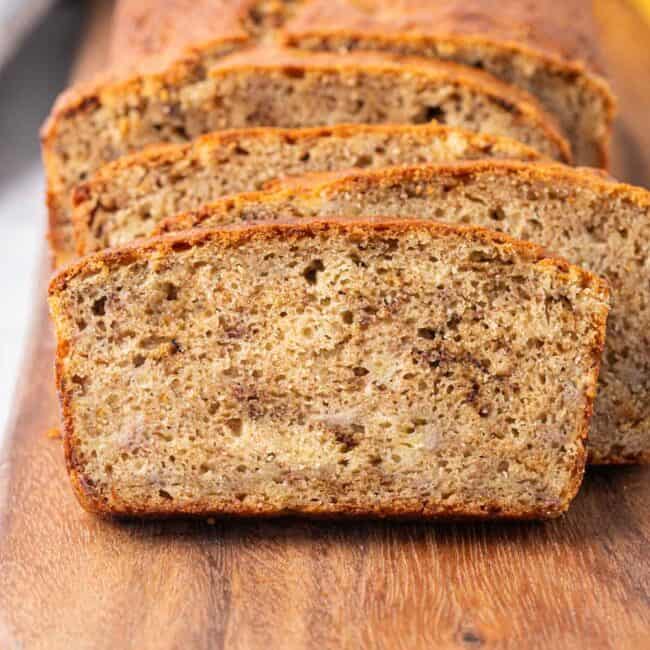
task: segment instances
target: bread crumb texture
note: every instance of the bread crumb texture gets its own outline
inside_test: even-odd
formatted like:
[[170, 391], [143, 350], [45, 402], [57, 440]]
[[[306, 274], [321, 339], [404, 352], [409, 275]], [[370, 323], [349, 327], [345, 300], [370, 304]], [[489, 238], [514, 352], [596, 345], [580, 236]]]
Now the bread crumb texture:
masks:
[[423, 219], [473, 224], [503, 231], [516, 238], [533, 241], [607, 279], [613, 295], [599, 390], [589, 443], [591, 461], [597, 463], [650, 462], [650, 304], [647, 290], [650, 285], [650, 259], [647, 252], [650, 239], [650, 192], [609, 180], [593, 170], [574, 169], [563, 166], [492, 160], [450, 164], [361, 171], [291, 180], [290, 190], [235, 196], [163, 223], [162, 230], [207, 227], [254, 220], [303, 219], [340, 214], [368, 217], [378, 213], [393, 217], [415, 215]]
[[414, 222], [292, 224], [183, 234], [88, 258], [53, 279], [49, 297], [58, 339], [57, 375], [64, 413], [66, 454], [72, 479], [86, 508], [119, 514], [269, 514], [548, 517], [566, 510], [579, 485], [585, 460], [584, 442], [595, 388], [607, 310], [607, 289], [599, 279], [570, 265], [545, 258], [541, 249], [481, 229]]
[[162, 219], [183, 211], [195, 209], [224, 195], [261, 189], [271, 180], [300, 174], [357, 168], [376, 168], [394, 165], [486, 158], [508, 158], [524, 160], [540, 160], [539, 154], [517, 141], [435, 124], [413, 126], [399, 125], [350, 125], [297, 129], [261, 128], [216, 132], [188, 144], [171, 145], [152, 148], [106, 165], [88, 182], [77, 186], [74, 195], [74, 223], [76, 246], [79, 255], [126, 243], [136, 238], [149, 235]]
[[511, 137], [556, 160], [571, 160], [570, 148], [551, 117], [544, 112], [534, 98], [478, 70], [426, 59], [397, 60], [390, 54], [361, 54], [301, 53], [267, 48], [195, 65], [181, 64], [162, 75], [145, 75], [70, 91], [59, 99], [43, 131], [43, 156], [47, 172], [52, 246], [66, 258], [73, 250], [70, 191], [102, 165], [153, 144], [187, 142], [207, 133], [224, 129], [266, 126], [292, 128], [350, 123], [365, 124], [422, 124], [437, 122], [490, 134]]
[[603, 67], [598, 27], [592, 5], [581, 0], [523, 2], [519, 0], [316, 0], [195, 0], [191, 2], [167, 2], [162, 13], [156, 0], [123, 0], [119, 4], [113, 34], [113, 63], [126, 60], [141, 68], [143, 60], [154, 58], [158, 67], [179, 58], [210, 61], [214, 50], [228, 51], [262, 43], [276, 42], [306, 51], [356, 54], [361, 51], [374, 51], [449, 61], [480, 69], [507, 83], [536, 97], [548, 113], [556, 118], [571, 141], [576, 160], [583, 165], [606, 166], [615, 101], [608, 84], [600, 74]]

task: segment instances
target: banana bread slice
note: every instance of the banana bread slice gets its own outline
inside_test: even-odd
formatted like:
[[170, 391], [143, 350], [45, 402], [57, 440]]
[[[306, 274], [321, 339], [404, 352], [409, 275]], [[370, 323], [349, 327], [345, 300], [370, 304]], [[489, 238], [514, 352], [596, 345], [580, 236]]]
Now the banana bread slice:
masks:
[[157, 73], [145, 74], [71, 91], [59, 99], [43, 132], [43, 154], [48, 179], [51, 243], [59, 261], [65, 261], [73, 250], [69, 190], [105, 163], [150, 144], [165, 142], [185, 142], [213, 130], [259, 126], [299, 127], [343, 123], [425, 123], [442, 119], [449, 125], [515, 138], [554, 158], [569, 159], [569, 147], [553, 122], [532, 98], [482, 72], [453, 64], [411, 59], [400, 59], [380, 54], [330, 55], [271, 50], [257, 50], [231, 56], [210, 67], [196, 63], [178, 62]]
[[384, 125], [344, 125], [327, 128], [288, 129], [264, 128], [217, 132], [197, 139], [194, 143], [153, 147], [103, 166], [91, 180], [78, 186], [73, 193], [73, 218], [76, 248], [79, 255], [122, 244], [149, 234], [159, 221], [172, 214], [194, 209], [227, 194], [260, 189], [271, 179], [313, 171], [325, 171], [358, 167], [373, 168], [401, 164], [495, 157], [534, 160], [541, 158], [535, 151], [511, 139], [476, 134], [456, 128], [428, 124], [416, 126]]
[[91, 511], [124, 515], [275, 515], [291, 513], [320, 515], [552, 517], [564, 512], [579, 487], [585, 460], [584, 440], [594, 397], [608, 305], [607, 285], [586, 271], [546, 256], [542, 249], [484, 229], [413, 221], [374, 223], [341, 222], [252, 226], [238, 230], [198, 231], [160, 238], [87, 257], [62, 272], [51, 283], [49, 295], [58, 341], [57, 374], [65, 425], [65, 449], [72, 482], [82, 504]]
[[609, 85], [602, 75], [603, 65], [594, 3], [583, 0], [539, 0], [532, 2], [512, 0], [195, 0], [188, 2], [161, 0], [119, 0], [113, 37], [115, 57], [138, 61], [143, 55], [165, 55], [182, 50], [195, 53], [212, 49], [215, 37], [237, 34], [249, 43], [276, 39], [290, 46], [312, 51], [354, 52], [358, 50], [373, 50], [448, 60], [482, 69], [536, 96], [548, 112], [556, 117], [571, 140], [577, 162], [584, 165], [606, 166], [615, 101]]
[[161, 232], [198, 226], [213, 227], [218, 224], [235, 223], [255, 219], [301, 218], [343, 213], [356, 216], [371, 216], [377, 212], [391, 216], [411, 215], [427, 219], [471, 223], [502, 230], [518, 238], [537, 241], [566, 258], [608, 279], [613, 293], [612, 311], [609, 319], [607, 343], [589, 446], [592, 463], [650, 462], [650, 258], [647, 251], [650, 238], [650, 192], [615, 182], [593, 171], [546, 164], [530, 164], [507, 161], [480, 161], [385, 170], [371, 170], [328, 178], [313, 176], [301, 190], [299, 180], [292, 181], [294, 188], [276, 193], [260, 193], [223, 200], [205, 209], [162, 223]]
[[577, 164], [606, 167], [615, 103], [611, 88], [602, 75], [602, 59], [593, 3], [582, 0], [538, 0], [532, 3], [516, 0], [367, 0], [309, 0], [297, 6], [295, 17], [288, 20], [283, 33], [283, 42], [294, 47], [320, 51], [353, 52], [357, 50], [374, 50], [442, 59], [477, 67], [536, 96], [548, 112], [556, 117], [569, 138]]

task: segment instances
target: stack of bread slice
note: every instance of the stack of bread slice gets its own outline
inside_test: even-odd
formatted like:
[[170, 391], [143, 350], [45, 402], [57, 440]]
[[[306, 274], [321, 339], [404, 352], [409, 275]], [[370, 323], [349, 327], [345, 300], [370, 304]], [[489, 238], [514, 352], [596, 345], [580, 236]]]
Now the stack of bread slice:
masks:
[[481, 72], [447, 63], [411, 59], [400, 61], [386, 55], [370, 53], [351, 55], [298, 53], [267, 48], [233, 55], [213, 65], [205, 75], [198, 77], [195, 68], [165, 71], [165, 76], [145, 74], [132, 78], [74, 90], [61, 98], [43, 132], [43, 154], [48, 177], [48, 189], [53, 247], [58, 260], [64, 260], [71, 249], [69, 190], [105, 163], [151, 144], [163, 142], [185, 142], [216, 129], [251, 127], [302, 127], [341, 123], [429, 123], [444, 114], [445, 123], [491, 134], [509, 136], [535, 147], [543, 154], [561, 160], [569, 160], [569, 147], [552, 118], [546, 116], [536, 101]]
[[57, 340], [57, 372], [69, 473], [82, 505], [98, 513], [139, 516], [296, 514], [428, 517], [552, 517], [564, 512], [577, 492], [586, 462], [611, 463], [650, 461], [650, 311], [645, 290], [649, 283], [650, 194], [614, 181], [599, 169], [606, 166], [614, 99], [598, 67], [597, 33], [584, 3], [380, 0], [202, 0], [182, 2], [119, 0], [113, 27], [112, 67], [105, 77], [61, 95], [42, 133], [53, 256], [60, 269], [49, 289]]

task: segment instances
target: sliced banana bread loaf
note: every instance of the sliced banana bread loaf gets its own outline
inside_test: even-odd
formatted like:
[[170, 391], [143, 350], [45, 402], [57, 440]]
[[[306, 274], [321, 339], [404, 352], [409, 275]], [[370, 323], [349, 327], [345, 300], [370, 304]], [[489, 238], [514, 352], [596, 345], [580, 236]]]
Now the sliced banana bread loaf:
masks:
[[586, 271], [544, 256], [543, 250], [483, 229], [404, 221], [396, 223], [321, 223], [259, 226], [229, 231], [196, 231], [99, 253], [64, 270], [50, 285], [50, 302], [58, 339], [57, 374], [65, 424], [65, 449], [72, 482], [83, 505], [92, 511], [122, 515], [303, 514], [326, 515], [551, 517], [566, 510], [580, 483], [585, 459], [584, 441], [595, 391], [608, 305], [606, 284]]
[[162, 0], [120, 0], [114, 33], [116, 53], [133, 61], [146, 54], [168, 55], [182, 50], [197, 55], [201, 50], [210, 51], [216, 37], [237, 34], [247, 43], [271, 39], [275, 30], [280, 41], [291, 46], [314, 51], [353, 52], [359, 50], [375, 50], [447, 60], [480, 68], [536, 96], [548, 112], [555, 115], [571, 139], [576, 160], [581, 164], [599, 166], [607, 164], [609, 139], [615, 102], [608, 84], [601, 75], [602, 67], [594, 4], [586, 0], [538, 0], [534, 2], [511, 0], [240, 0], [233, 1], [197, 0], [190, 2]]
[[495, 157], [528, 160], [540, 159], [535, 151], [511, 139], [476, 134], [455, 128], [429, 124], [417, 126], [382, 125], [344, 125], [327, 128], [285, 129], [264, 128], [217, 132], [188, 144], [153, 147], [106, 165], [89, 181], [76, 187], [73, 196], [74, 209], [73, 218], [77, 253], [81, 255], [107, 247], [119, 245], [148, 234], [163, 218], [183, 211], [195, 209], [226, 194], [260, 189], [271, 179], [308, 172], [365, 167], [375, 168], [398, 164]]
[[72, 91], [60, 98], [43, 132], [43, 154], [47, 172], [52, 244], [62, 261], [73, 251], [69, 191], [102, 164], [153, 143], [189, 141], [197, 136], [218, 129], [258, 126], [296, 127], [343, 123], [428, 123], [444, 115], [445, 123], [491, 134], [511, 136], [554, 158], [568, 159], [570, 150], [551, 120], [531, 97], [495, 80], [491, 75], [460, 66], [423, 60], [404, 60], [400, 63], [385, 55], [357, 53], [353, 56], [260, 50], [233, 56], [209, 68], [179, 61], [160, 72], [141, 75]]
[[377, 213], [398, 216], [410, 215], [428, 219], [478, 224], [501, 230], [519, 238], [537, 241], [572, 261], [610, 280], [613, 298], [600, 386], [590, 438], [591, 460], [598, 463], [650, 461], [650, 258], [647, 247], [650, 240], [650, 192], [612, 181], [591, 171], [552, 165], [496, 161], [474, 162], [361, 172], [328, 180], [314, 176], [303, 191], [299, 187], [275, 193], [259, 193], [220, 201], [210, 207], [163, 224], [162, 231], [262, 219], [301, 218], [343, 213], [358, 216], [371, 216]]

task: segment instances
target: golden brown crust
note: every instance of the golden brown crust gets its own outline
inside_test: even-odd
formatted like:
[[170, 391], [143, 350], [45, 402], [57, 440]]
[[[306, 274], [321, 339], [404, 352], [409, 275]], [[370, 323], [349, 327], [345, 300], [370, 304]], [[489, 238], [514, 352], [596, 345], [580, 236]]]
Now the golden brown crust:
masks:
[[227, 205], [236, 206], [251, 202], [271, 201], [283, 196], [289, 197], [298, 193], [308, 201], [311, 194], [316, 197], [323, 188], [345, 190], [346, 186], [355, 185], [359, 179], [367, 179], [369, 183], [390, 185], [397, 181], [422, 181], [443, 176], [461, 178], [487, 172], [505, 175], [516, 175], [524, 180], [552, 182], [567, 182], [591, 189], [596, 192], [619, 197], [631, 202], [642, 208], [650, 208], [650, 192], [645, 189], [614, 181], [589, 168], [574, 168], [552, 163], [541, 162], [529, 163], [510, 160], [480, 160], [394, 167], [375, 170], [348, 170], [339, 172], [315, 173], [274, 183], [271, 190], [245, 193], [225, 198], [197, 210], [170, 217], [159, 224], [152, 234], [159, 235], [185, 229], [201, 227], [202, 223], [212, 215], [214, 210], [222, 211]]
[[598, 32], [592, 11], [583, 0], [523, 2], [519, 0], [440, 0], [433, 2], [417, 0], [311, 0], [304, 3], [296, 15], [285, 27], [286, 38], [290, 40], [306, 33], [334, 33], [347, 30], [360, 36], [372, 34], [427, 37], [459, 42], [464, 40], [506, 48], [509, 52], [542, 58], [550, 63], [583, 72], [588, 68], [596, 71], [602, 68], [602, 55], [598, 46]]
[[205, 159], [213, 156], [220, 151], [227, 151], [229, 147], [256, 140], [270, 145], [280, 142], [285, 142], [298, 147], [310, 147], [326, 140], [340, 140], [344, 142], [348, 139], [368, 135], [388, 137], [405, 136], [422, 143], [436, 139], [443, 141], [460, 138], [475, 150], [472, 159], [478, 155], [490, 156], [497, 151], [499, 156], [533, 161], [540, 160], [541, 156], [535, 150], [508, 138], [477, 133], [457, 128], [431, 123], [419, 125], [385, 124], [374, 125], [356, 124], [291, 129], [267, 127], [228, 130], [211, 133], [190, 143], [178, 144], [155, 145], [133, 154], [118, 159], [101, 167], [91, 179], [75, 187], [72, 193], [73, 214], [72, 219], [77, 255], [84, 255], [93, 250], [91, 228], [97, 203], [102, 202], [104, 193], [116, 187], [116, 177], [126, 170], [139, 169], [154, 170], [182, 162], [192, 168], [194, 161], [203, 168]]
[[110, 61], [113, 66], [135, 66], [141, 64], [142, 59], [158, 55], [171, 58], [181, 55], [191, 48], [199, 49], [225, 38], [235, 37], [246, 41], [250, 37], [244, 25], [246, 16], [257, 0], [211, 0], [207, 2], [188, 0], [166, 0], [162, 8], [160, 0], [120, 0], [116, 5], [111, 33]]
[[335, 137], [344, 138], [366, 133], [383, 134], [403, 133], [416, 135], [425, 133], [434, 136], [457, 133], [481, 143], [486, 149], [497, 145], [508, 146], [512, 143], [532, 161], [542, 158], [541, 154], [528, 146], [504, 137], [487, 134], [480, 134], [457, 127], [449, 127], [432, 122], [421, 125], [399, 124], [340, 124], [329, 126], [306, 127], [302, 128], [258, 127], [234, 129], [212, 132], [187, 143], [152, 145], [138, 152], [121, 157], [101, 167], [92, 178], [76, 187], [73, 193], [79, 195], [75, 202], [79, 202], [86, 188], [92, 188], [95, 184], [111, 178], [117, 171], [138, 166], [169, 163], [184, 159], [193, 151], [199, 152], [239, 142], [243, 137], [273, 140], [283, 138], [297, 142], [323, 138]]
[[[573, 167], [546, 161], [525, 162], [514, 160], [485, 159], [473, 161], [454, 161], [446, 163], [415, 165], [403, 170], [406, 180], [424, 180], [433, 176], [443, 174], [460, 178], [487, 171], [504, 174], [514, 173], [523, 179], [550, 182], [562, 181], [572, 183], [590, 189], [595, 192], [625, 198], [641, 208], [650, 208], [650, 190], [618, 181], [601, 170], [585, 167]], [[389, 182], [396, 176], [400, 176], [400, 168], [395, 167], [378, 170], [350, 170], [338, 172], [320, 173], [316, 172], [300, 177], [296, 177], [277, 182], [278, 190], [283, 185], [303, 190], [317, 187], [322, 184], [329, 184], [338, 178], [343, 182], [351, 182], [353, 178], [376, 175], [379, 180]]]
[[[560, 3], [550, 0], [531, 3], [513, 0], [440, 0], [434, 3], [416, 0], [311, 0], [302, 4], [293, 19], [288, 21], [281, 35], [281, 42], [286, 45], [316, 50], [380, 50], [431, 56], [455, 60], [472, 65], [484, 65], [482, 54], [486, 54], [513, 70], [519, 68], [522, 77], [533, 77], [533, 68], [540, 68], [563, 80], [568, 89], [579, 82], [587, 88], [592, 98], [598, 98], [603, 107], [602, 124], [603, 132], [596, 135], [596, 144], [600, 165], [607, 168], [609, 160], [609, 140], [617, 102], [608, 83], [601, 75], [603, 69], [598, 30], [592, 8], [583, 0], [570, 0]], [[515, 84], [525, 81], [512, 79]]]
[[[84, 479], [75, 469], [70, 472], [73, 489], [80, 504], [87, 512], [104, 517], [119, 518], [161, 519], [182, 517], [199, 518], [213, 517], [226, 518], [237, 518], [256, 517], [273, 518], [297, 516], [324, 520], [346, 518], [413, 520], [434, 519], [454, 521], [475, 520], [537, 520], [558, 518], [568, 509], [569, 501], [562, 508], [506, 509], [495, 501], [478, 508], [447, 506], [428, 508], [414, 501], [396, 503], [391, 507], [377, 507], [355, 508], [341, 504], [331, 504], [326, 508], [307, 505], [293, 509], [279, 509], [269, 506], [265, 507], [237, 506], [231, 503], [228, 508], [215, 509], [213, 504], [207, 501], [197, 501], [188, 506], [179, 507], [172, 505], [159, 504], [134, 507], [130, 504], [113, 502], [109, 505], [95, 495]], [[584, 470], [584, 463], [575, 465], [579, 488]], [[576, 495], [572, 491], [571, 500]]]
[[134, 60], [143, 56], [176, 50], [219, 36], [237, 32], [250, 33], [249, 22], [252, 14], [261, 13], [265, 5], [277, 5], [276, 13], [285, 18], [284, 33], [290, 36], [312, 30], [328, 32], [346, 28], [362, 33], [442, 35], [458, 38], [480, 38], [498, 43], [506, 43], [561, 63], [581, 64], [597, 70], [602, 66], [602, 56], [598, 44], [598, 31], [592, 11], [584, 0], [568, 0], [559, 4], [551, 0], [526, 3], [516, 0], [440, 0], [434, 2], [419, 0], [285, 0], [273, 3], [256, 0], [165, 0], [163, 7], [161, 0], [118, 0], [114, 19], [113, 54]]
[[53, 191], [48, 187], [46, 190], [46, 202], [48, 221], [48, 229], [46, 237], [49, 245], [50, 261], [52, 268], [59, 268], [67, 263], [69, 256], [66, 252], [66, 246], [62, 236], [62, 232], [58, 226], [61, 220], [61, 212], [63, 208], [60, 204], [61, 194]]
[[223, 245], [236, 247], [256, 237], [269, 239], [294, 236], [312, 236], [320, 232], [334, 230], [353, 232], [357, 230], [361, 233], [370, 230], [377, 232], [389, 230], [399, 232], [422, 229], [442, 236], [455, 233], [469, 240], [473, 239], [506, 246], [532, 261], [575, 278], [585, 287], [589, 287], [604, 300], [609, 299], [609, 290], [607, 282], [592, 273], [561, 258], [549, 255], [543, 247], [531, 242], [517, 240], [505, 234], [474, 225], [452, 224], [414, 219], [404, 219], [384, 218], [379, 215], [372, 220], [340, 218], [317, 219], [307, 222], [279, 222], [232, 226], [218, 229], [191, 230], [140, 240], [119, 248], [107, 249], [81, 259], [55, 274], [50, 283], [48, 292], [50, 296], [62, 290], [70, 279], [79, 276], [92, 275], [109, 266], [128, 264], [148, 255], [161, 256], [196, 246], [201, 246], [212, 240], [218, 240]]
[[[568, 0], [559, 4], [551, 0], [523, 4], [520, 0], [438, 0], [434, 2], [419, 0], [285, 0], [279, 3], [287, 19], [284, 25], [272, 25], [281, 28], [280, 40], [293, 44], [306, 35], [350, 34], [360, 38], [367, 36], [431, 39], [458, 44], [465, 43], [486, 45], [501, 48], [509, 54], [522, 54], [576, 73], [599, 72], [603, 67], [597, 26], [592, 11], [583, 0]], [[119, 0], [115, 14], [111, 61], [125, 60], [134, 62], [148, 56], [181, 52], [190, 47], [228, 36], [251, 36], [250, 19], [265, 3], [257, 0], [165, 0], [163, 8], [161, 0]]]
[[301, 74], [303, 70], [326, 73], [333, 69], [341, 71], [373, 70], [379, 73], [388, 73], [418, 77], [435, 78], [450, 84], [474, 88], [540, 128], [548, 139], [553, 142], [565, 162], [571, 162], [571, 148], [562, 134], [556, 119], [545, 111], [532, 95], [514, 86], [504, 83], [487, 73], [460, 64], [412, 56], [404, 56], [368, 51], [356, 51], [352, 54], [321, 53], [305, 52], [299, 50], [272, 48], [257, 48], [233, 54], [215, 65], [210, 72], [211, 77], [218, 77], [225, 71], [235, 67], [241, 70], [266, 69], [296, 69]]
[[[607, 283], [596, 276], [563, 260], [547, 256], [543, 248], [532, 243], [519, 241], [501, 233], [470, 225], [453, 225], [417, 220], [383, 220], [371, 221], [340, 219], [331, 219], [306, 223], [267, 223], [217, 230], [189, 231], [163, 237], [140, 241], [120, 249], [106, 250], [83, 259], [58, 273], [51, 281], [48, 292], [55, 322], [59, 321], [57, 294], [63, 291], [70, 279], [100, 273], [111, 267], [132, 263], [142, 259], [156, 258], [215, 241], [232, 248], [255, 238], [273, 239], [304, 236], [311, 237], [327, 231], [344, 231], [349, 233], [388, 232], [398, 234], [413, 230], [424, 230], [442, 236], [454, 234], [467, 240], [485, 242], [506, 248], [537, 264], [540, 272], [554, 273], [591, 291], [594, 298], [608, 304], [610, 294]], [[64, 443], [66, 462], [73, 487], [82, 506], [89, 511], [99, 514], [122, 516], [206, 516], [217, 514], [244, 516], [278, 516], [292, 514], [323, 516], [478, 518], [548, 518], [558, 516], [567, 509], [580, 486], [586, 460], [585, 444], [595, 393], [600, 358], [602, 351], [607, 310], [604, 309], [599, 319], [594, 322], [600, 336], [591, 351], [593, 360], [590, 387], [585, 396], [586, 404], [578, 434], [580, 446], [570, 484], [560, 505], [530, 511], [514, 508], [505, 510], [497, 504], [480, 508], [442, 507], [427, 509], [414, 501], [374, 510], [371, 506], [357, 509], [341, 506], [323, 508], [308, 506], [290, 511], [242, 506], [216, 510], [205, 500], [179, 509], [177, 505], [144, 504], [137, 509], [113, 496], [110, 502], [98, 496], [90, 479], [84, 475], [80, 464], [75, 457], [71, 394], [65, 390], [63, 379], [63, 365], [70, 348], [70, 342], [62, 331], [57, 332], [56, 374], [64, 428]]]

